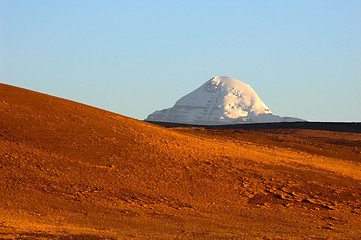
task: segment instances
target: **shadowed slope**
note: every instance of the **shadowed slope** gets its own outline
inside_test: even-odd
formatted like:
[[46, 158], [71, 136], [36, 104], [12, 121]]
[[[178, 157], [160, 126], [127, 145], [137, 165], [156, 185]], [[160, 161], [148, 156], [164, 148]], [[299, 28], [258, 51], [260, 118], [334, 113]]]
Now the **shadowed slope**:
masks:
[[[361, 140], [356, 133], [350, 145], [349, 136], [336, 135], [344, 141], [329, 142], [330, 138], [319, 132], [319, 139], [312, 141], [307, 148], [302, 137], [306, 132], [298, 132], [298, 137], [291, 132], [261, 133], [253, 131], [221, 131], [200, 129], [168, 129], [70, 101], [6, 85], [0, 84], [0, 212], [0, 237], [21, 237], [52, 238], [56, 236], [112, 238], [169, 239], [177, 237], [190, 238], [245, 238], [266, 237], [295, 238], [306, 235], [312, 237], [343, 236], [354, 237], [360, 235], [360, 158], [359, 150]], [[315, 147], [321, 152], [326, 148], [337, 146], [337, 151], [348, 152], [351, 148], [356, 151], [350, 155], [344, 154], [333, 156], [330, 149], [327, 154], [319, 154]]]

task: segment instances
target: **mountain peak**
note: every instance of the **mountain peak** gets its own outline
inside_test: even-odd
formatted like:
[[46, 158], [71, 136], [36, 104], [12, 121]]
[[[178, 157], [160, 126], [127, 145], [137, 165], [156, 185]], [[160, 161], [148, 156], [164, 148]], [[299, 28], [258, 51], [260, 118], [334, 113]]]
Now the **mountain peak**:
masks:
[[145, 121], [156, 121], [204, 125], [236, 124], [239, 123], [266, 122], [302, 121], [301, 119], [287, 118], [283, 118], [273, 114], [267, 106], [263, 102], [252, 88], [247, 84], [233, 78], [222, 76], [216, 76], [205, 82], [202, 86], [178, 100], [173, 107], [152, 113], [148, 117]]
[[222, 85], [228, 88], [235, 88], [237, 85], [242, 84], [249, 85], [230, 77], [224, 76], [216, 76], [207, 81], [212, 82], [217, 85]]
[[240, 82], [240, 81], [230, 77], [226, 76], [216, 76], [212, 78], [208, 81], [220, 82], [227, 83], [236, 82]]

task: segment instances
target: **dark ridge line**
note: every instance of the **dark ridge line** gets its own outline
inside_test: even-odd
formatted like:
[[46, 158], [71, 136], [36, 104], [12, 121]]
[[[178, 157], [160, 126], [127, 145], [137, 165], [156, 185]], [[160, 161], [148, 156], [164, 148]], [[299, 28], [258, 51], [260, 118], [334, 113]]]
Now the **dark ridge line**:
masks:
[[168, 128], [185, 127], [193, 128], [193, 127], [209, 129], [242, 129], [247, 130], [270, 129], [301, 129], [318, 130], [338, 132], [357, 133], [361, 133], [361, 122], [288, 122], [266, 123], [251, 123], [243, 124], [221, 125], [197, 125], [178, 123], [167, 122], [149, 121], [144, 121], [156, 125]]

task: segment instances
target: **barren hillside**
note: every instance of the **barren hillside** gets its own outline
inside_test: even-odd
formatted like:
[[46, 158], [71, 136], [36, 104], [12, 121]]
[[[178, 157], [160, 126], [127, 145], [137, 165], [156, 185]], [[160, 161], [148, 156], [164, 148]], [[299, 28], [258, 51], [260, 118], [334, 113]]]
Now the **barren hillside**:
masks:
[[312, 238], [357, 239], [361, 234], [361, 134], [324, 131], [286, 129], [278, 130], [224, 130], [197, 128], [180, 128], [168, 129], [74, 102], [7, 85], [0, 84], [0, 238], [39, 239], [237, 239], [303, 239]]

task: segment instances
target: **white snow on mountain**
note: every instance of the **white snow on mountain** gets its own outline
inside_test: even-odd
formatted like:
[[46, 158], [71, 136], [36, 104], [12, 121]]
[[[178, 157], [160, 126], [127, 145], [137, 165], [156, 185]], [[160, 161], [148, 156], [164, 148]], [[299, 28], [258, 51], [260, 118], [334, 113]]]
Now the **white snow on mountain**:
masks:
[[219, 125], [228, 124], [251, 123], [280, 122], [287, 122], [306, 121], [298, 118], [282, 117], [273, 114], [258, 96], [254, 90], [247, 84], [232, 78], [223, 76], [216, 76], [205, 83], [197, 89], [178, 100], [173, 107], [154, 112], [145, 119], [147, 121], [154, 121], [203, 125]]

